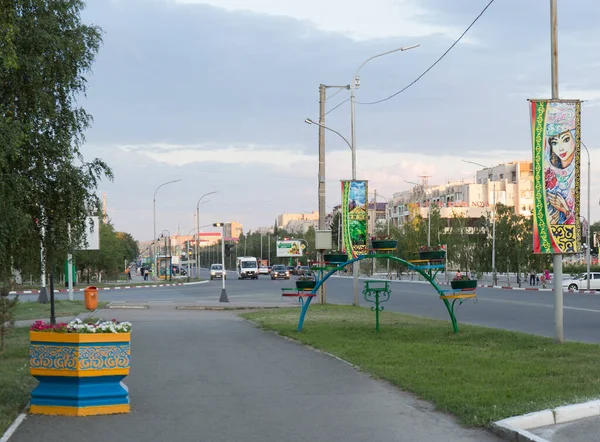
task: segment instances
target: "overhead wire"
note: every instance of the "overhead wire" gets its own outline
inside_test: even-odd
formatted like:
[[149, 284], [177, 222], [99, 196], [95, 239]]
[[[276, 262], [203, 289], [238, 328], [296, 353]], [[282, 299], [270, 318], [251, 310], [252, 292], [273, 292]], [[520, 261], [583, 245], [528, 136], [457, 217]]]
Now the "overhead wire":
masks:
[[440, 62], [462, 39], [491, 5], [495, 0], [490, 0], [489, 2], [471, 23], [465, 30], [452, 44], [440, 57], [413, 81], [403, 88], [395, 93], [385, 98], [376, 101], [368, 102], [362, 102], [356, 101], [357, 104], [366, 105], [371, 105], [380, 103], [388, 100], [395, 97], [405, 91], [409, 88], [415, 84]]

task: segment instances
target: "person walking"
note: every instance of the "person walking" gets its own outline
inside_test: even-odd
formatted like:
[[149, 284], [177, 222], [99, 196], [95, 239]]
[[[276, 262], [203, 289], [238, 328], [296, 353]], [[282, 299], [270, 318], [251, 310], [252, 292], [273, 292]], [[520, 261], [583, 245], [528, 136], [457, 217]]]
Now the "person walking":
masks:
[[531, 286], [535, 285], [536, 279], [536, 272], [532, 269], [530, 272], [529, 282], [530, 286]]
[[131, 278], [130, 272], [130, 268], [128, 267], [127, 266], [125, 270], [126, 280], [130, 280]]

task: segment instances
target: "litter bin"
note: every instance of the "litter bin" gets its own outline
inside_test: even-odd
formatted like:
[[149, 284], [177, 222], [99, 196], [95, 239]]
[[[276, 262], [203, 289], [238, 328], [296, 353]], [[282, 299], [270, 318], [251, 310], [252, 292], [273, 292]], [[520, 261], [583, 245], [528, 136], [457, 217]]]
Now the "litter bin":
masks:
[[84, 289], [84, 304], [86, 309], [91, 310], [96, 310], [98, 301], [97, 297], [97, 293], [98, 291], [97, 287], [91, 286], [90, 286]]

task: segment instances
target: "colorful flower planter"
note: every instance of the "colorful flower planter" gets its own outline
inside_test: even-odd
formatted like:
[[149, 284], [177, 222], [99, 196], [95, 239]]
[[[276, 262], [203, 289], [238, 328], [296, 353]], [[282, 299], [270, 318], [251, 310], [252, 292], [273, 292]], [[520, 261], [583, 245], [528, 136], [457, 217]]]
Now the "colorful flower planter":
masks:
[[423, 260], [444, 259], [446, 254], [446, 250], [430, 250], [426, 251], [419, 251], [419, 256], [421, 260]]
[[298, 289], [313, 289], [316, 285], [316, 281], [314, 280], [296, 280], [295, 282], [297, 290]]
[[323, 255], [323, 259], [325, 262], [332, 263], [342, 263], [347, 262], [348, 258], [349, 257], [345, 254], [341, 253], [327, 253]]
[[82, 416], [113, 414], [130, 412], [128, 389], [121, 381], [129, 374], [130, 364], [130, 333], [66, 333], [30, 331], [30, 373], [40, 382], [31, 394], [30, 414]]
[[371, 248], [374, 250], [392, 250], [397, 248], [397, 240], [371, 240]]
[[452, 289], [469, 290], [473, 290], [477, 288], [477, 280], [453, 280], [452, 279], [451, 284]]

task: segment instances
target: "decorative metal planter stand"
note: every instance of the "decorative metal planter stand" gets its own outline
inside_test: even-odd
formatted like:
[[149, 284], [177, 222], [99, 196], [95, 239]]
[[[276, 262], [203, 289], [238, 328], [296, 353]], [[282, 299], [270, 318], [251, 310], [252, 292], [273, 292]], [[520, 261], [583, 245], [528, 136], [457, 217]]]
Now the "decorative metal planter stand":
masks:
[[365, 286], [363, 293], [365, 301], [376, 304], [370, 307], [371, 311], [375, 311], [376, 317], [376, 330], [378, 333], [380, 329], [379, 312], [384, 310], [384, 306], [380, 305], [380, 304], [389, 300], [391, 292], [388, 281], [369, 280], [365, 281]]
[[[389, 254], [368, 254], [340, 263], [324, 262], [320, 263], [312, 262], [311, 267], [315, 275], [316, 284], [313, 290], [283, 289], [284, 296], [298, 296], [301, 304], [301, 311], [297, 329], [298, 333], [302, 330], [304, 319], [312, 299], [316, 294], [320, 287], [329, 277], [353, 263], [365, 259], [386, 259], [399, 262], [422, 275], [433, 287], [438, 293], [449, 313], [454, 333], [458, 333], [458, 324], [454, 311], [456, 301], [458, 300], [460, 305], [468, 298], [476, 298], [475, 289], [464, 290], [458, 289], [443, 289], [435, 282], [435, 277], [439, 271], [445, 268], [445, 249], [441, 258], [435, 258], [407, 261]], [[379, 329], [378, 312], [384, 308], [378, 304], [388, 300], [390, 291], [388, 285], [385, 295], [383, 289], [378, 292], [380, 298], [378, 302], [375, 295], [376, 328]], [[293, 290], [296, 292], [286, 294], [286, 290]], [[374, 302], [367, 299], [365, 293], [365, 299], [369, 302]], [[369, 285], [369, 291], [373, 290]]]

